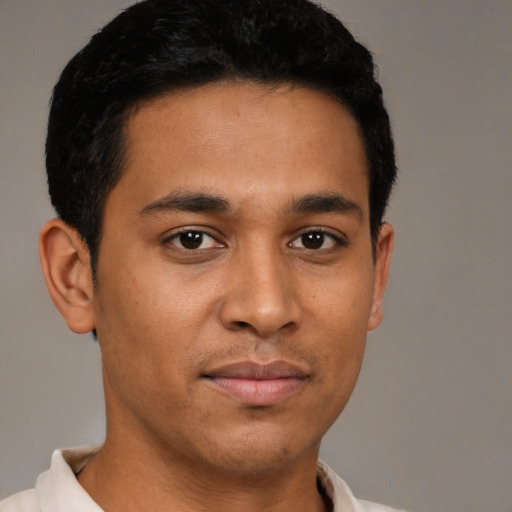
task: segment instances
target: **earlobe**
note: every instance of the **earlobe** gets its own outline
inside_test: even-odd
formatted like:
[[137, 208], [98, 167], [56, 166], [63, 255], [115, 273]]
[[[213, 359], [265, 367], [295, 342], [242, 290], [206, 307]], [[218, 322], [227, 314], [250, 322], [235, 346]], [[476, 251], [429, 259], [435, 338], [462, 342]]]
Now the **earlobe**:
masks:
[[368, 324], [368, 330], [372, 330], [378, 327], [382, 320], [382, 303], [388, 280], [390, 264], [394, 243], [394, 229], [392, 225], [388, 223], [382, 223], [380, 230], [376, 247], [374, 277], [374, 283], [373, 296]]
[[50, 295], [55, 305], [64, 318], [69, 328], [76, 333], [87, 333], [94, 329], [94, 323], [92, 303], [93, 295], [92, 275], [88, 248], [76, 230], [59, 219], [53, 219], [45, 223], [40, 233], [39, 242], [39, 254], [44, 278]]

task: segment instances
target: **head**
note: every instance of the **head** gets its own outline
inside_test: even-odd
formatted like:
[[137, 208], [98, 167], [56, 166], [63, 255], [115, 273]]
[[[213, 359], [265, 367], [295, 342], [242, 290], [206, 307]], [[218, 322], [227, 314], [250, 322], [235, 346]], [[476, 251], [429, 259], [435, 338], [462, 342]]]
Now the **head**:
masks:
[[282, 469], [299, 460], [316, 458], [321, 437], [343, 409], [354, 387], [361, 366], [367, 331], [379, 325], [393, 239], [392, 228], [381, 220], [395, 175], [392, 138], [370, 55], [335, 18], [307, 0], [151, 0], [134, 5], [105, 27], [66, 67], [53, 95], [47, 146], [47, 162], [51, 197], [61, 219], [47, 224], [40, 239], [43, 268], [50, 293], [71, 329], [81, 333], [96, 328], [102, 353], [108, 424], [106, 440], [127, 450], [152, 446], [154, 459], [190, 466], [248, 473]]
[[88, 246], [94, 276], [102, 230], [103, 211], [106, 199], [122, 175], [126, 146], [124, 130], [127, 119], [142, 103], [174, 91], [222, 81], [248, 81], [266, 85], [295, 84], [321, 91], [343, 104], [356, 120], [364, 143], [368, 166], [371, 237], [375, 243], [396, 174], [393, 145], [388, 116], [383, 104], [382, 91], [374, 76], [374, 66], [370, 53], [352, 37], [340, 21], [317, 5], [305, 0], [210, 0], [149, 0], [132, 6], [103, 28], [67, 65], [54, 91], [50, 114], [46, 147], [49, 190], [52, 202], [60, 218], [76, 229]]

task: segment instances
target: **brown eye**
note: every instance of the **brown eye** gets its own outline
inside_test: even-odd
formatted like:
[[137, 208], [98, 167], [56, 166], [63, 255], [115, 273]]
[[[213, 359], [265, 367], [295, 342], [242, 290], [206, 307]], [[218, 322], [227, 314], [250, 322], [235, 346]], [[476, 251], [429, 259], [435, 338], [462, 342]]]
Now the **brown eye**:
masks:
[[203, 241], [203, 234], [199, 232], [192, 231], [188, 232], [179, 234], [179, 241], [182, 247], [189, 249], [196, 249], [200, 247]]
[[318, 232], [307, 233], [302, 235], [301, 238], [302, 246], [308, 249], [317, 249], [321, 248], [324, 243], [325, 236], [324, 233]]
[[342, 239], [330, 233], [318, 230], [303, 233], [289, 244], [292, 248], [311, 250], [328, 250], [337, 247], [345, 246], [346, 244]]
[[168, 239], [166, 243], [174, 245], [182, 249], [189, 250], [197, 250], [213, 248], [222, 245], [210, 235], [201, 231], [190, 230], [188, 231], [183, 231], [174, 235]]

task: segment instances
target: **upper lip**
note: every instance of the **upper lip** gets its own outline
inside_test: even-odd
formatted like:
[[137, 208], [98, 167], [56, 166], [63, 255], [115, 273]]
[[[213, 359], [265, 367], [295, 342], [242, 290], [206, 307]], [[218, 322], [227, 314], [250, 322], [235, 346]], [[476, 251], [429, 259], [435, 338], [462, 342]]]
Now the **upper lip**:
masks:
[[253, 380], [267, 380], [287, 378], [297, 378], [304, 379], [308, 375], [296, 365], [283, 361], [275, 361], [263, 364], [251, 361], [244, 361], [224, 365], [207, 372], [203, 376], [213, 378], [233, 378]]

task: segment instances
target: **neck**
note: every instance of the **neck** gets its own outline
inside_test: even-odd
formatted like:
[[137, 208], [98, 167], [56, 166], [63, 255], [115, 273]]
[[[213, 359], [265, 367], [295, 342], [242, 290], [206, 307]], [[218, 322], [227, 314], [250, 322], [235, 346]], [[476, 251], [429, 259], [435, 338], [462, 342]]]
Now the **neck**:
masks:
[[316, 481], [316, 466], [318, 446], [285, 468], [276, 468], [268, 471], [255, 473], [223, 470], [185, 460], [174, 453], [169, 453], [160, 446], [147, 445], [139, 439], [126, 443], [114, 441], [108, 436], [102, 449], [83, 470], [78, 477], [79, 482], [105, 512], [171, 512], [175, 511], [186, 512], [227, 512], [243, 510], [248, 512], [300, 510], [306, 512], [326, 512], [329, 508], [326, 497], [319, 491]]
[[[79, 483], [105, 512], [239, 512], [287, 512], [291, 510], [306, 512], [325, 512], [331, 508], [326, 506], [327, 501], [317, 487], [316, 471], [320, 441], [313, 441], [295, 454], [284, 446], [267, 435], [275, 435], [275, 429], [266, 432], [264, 428], [250, 430], [252, 450], [240, 443], [240, 451], [230, 443], [211, 443], [178, 434], [176, 438], [172, 438], [172, 428], [162, 434], [153, 430], [145, 419], [131, 413], [110, 389], [107, 377], [105, 388], [107, 419], [107, 436], [103, 447], [78, 476]], [[239, 435], [232, 437], [233, 442], [249, 441]]]

